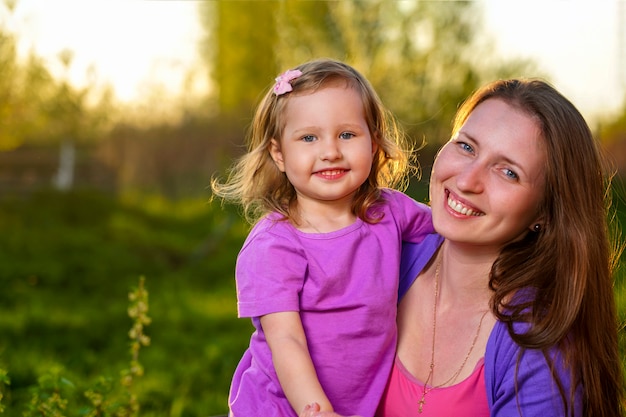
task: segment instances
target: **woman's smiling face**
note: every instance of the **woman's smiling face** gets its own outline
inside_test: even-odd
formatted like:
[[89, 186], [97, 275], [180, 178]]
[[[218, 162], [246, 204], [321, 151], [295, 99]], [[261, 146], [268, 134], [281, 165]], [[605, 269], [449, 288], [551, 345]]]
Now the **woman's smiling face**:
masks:
[[539, 221], [539, 206], [543, 196], [546, 156], [537, 120], [533, 117], [500, 99], [488, 99], [477, 106], [454, 136], [440, 151], [433, 166], [430, 182], [430, 193], [434, 225], [437, 232], [449, 240], [492, 247], [498, 250], [505, 244], [521, 238]]

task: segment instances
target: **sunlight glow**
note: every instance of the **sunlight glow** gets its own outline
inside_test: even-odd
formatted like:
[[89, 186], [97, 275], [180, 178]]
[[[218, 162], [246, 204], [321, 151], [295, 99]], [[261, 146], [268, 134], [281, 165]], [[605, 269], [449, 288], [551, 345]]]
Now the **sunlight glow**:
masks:
[[623, 104], [626, 80], [620, 79], [618, 0], [571, 0], [565, 1], [547, 0], [484, 0], [485, 19], [490, 32], [497, 43], [499, 52], [504, 57], [528, 57], [535, 58], [540, 68], [551, 75], [553, 84], [570, 99], [588, 119], [602, 116]]
[[[54, 74], [62, 74], [58, 56], [63, 49], [74, 51], [74, 59], [69, 76], [74, 83], [84, 83], [93, 76], [101, 83], [108, 82], [114, 86], [118, 98], [129, 103], [155, 88], [174, 94], [180, 94], [185, 79], [190, 71], [198, 71], [200, 59], [196, 51], [204, 34], [197, 15], [198, 1], [184, 0], [161, 1], [128, 0], [19, 0], [9, 25], [19, 37], [22, 54], [32, 49], [47, 60]], [[520, 57], [535, 59], [541, 70], [550, 74], [552, 82], [590, 119], [607, 115], [623, 104], [626, 85], [620, 74], [626, 74], [626, 59], [619, 55], [619, 0], [481, 0], [484, 13], [485, 30], [496, 44], [496, 49], [503, 58]]]
[[73, 51], [70, 79], [78, 84], [85, 83], [94, 72], [98, 81], [114, 84], [117, 97], [123, 101], [131, 101], [141, 95], [147, 87], [157, 85], [173, 92], [180, 89], [187, 72], [192, 70], [199, 60], [197, 49], [202, 32], [196, 15], [197, 1], [163, 1], [73, 0], [19, 0], [12, 20], [23, 54], [34, 49], [39, 56], [44, 57], [55, 75], [62, 75], [62, 67], [57, 56], [64, 48]]

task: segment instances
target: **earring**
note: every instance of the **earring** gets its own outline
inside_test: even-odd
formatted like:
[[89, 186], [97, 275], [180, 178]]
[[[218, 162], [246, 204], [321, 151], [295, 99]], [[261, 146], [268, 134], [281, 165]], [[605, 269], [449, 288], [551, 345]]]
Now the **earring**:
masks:
[[533, 227], [534, 232], [537, 233], [541, 231], [541, 225], [539, 224], [535, 224]]

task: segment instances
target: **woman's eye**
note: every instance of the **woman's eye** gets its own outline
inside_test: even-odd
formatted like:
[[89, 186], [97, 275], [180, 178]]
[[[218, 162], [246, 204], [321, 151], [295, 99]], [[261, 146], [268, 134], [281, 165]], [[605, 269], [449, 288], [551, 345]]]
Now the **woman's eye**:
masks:
[[344, 132], [339, 135], [339, 137], [342, 139], [349, 139], [355, 136], [353, 133], [349, 132]]
[[306, 135], [301, 138], [303, 142], [312, 142], [317, 138], [313, 135]]
[[473, 150], [472, 146], [464, 142], [459, 142], [459, 147], [460, 145], [461, 149], [467, 152], [473, 152]]

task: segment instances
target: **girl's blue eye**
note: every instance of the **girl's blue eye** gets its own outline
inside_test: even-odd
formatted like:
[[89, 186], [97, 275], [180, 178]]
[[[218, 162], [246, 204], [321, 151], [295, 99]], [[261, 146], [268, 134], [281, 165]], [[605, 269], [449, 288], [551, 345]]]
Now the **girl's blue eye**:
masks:
[[504, 169], [504, 174], [508, 177], [512, 179], [517, 179], [519, 178], [517, 174], [513, 171], [509, 169]]
[[306, 135], [302, 137], [302, 140], [305, 142], [312, 142], [317, 138], [313, 135]]
[[348, 132], [344, 132], [339, 135], [339, 137], [342, 139], [349, 139], [355, 136], [353, 133]]

